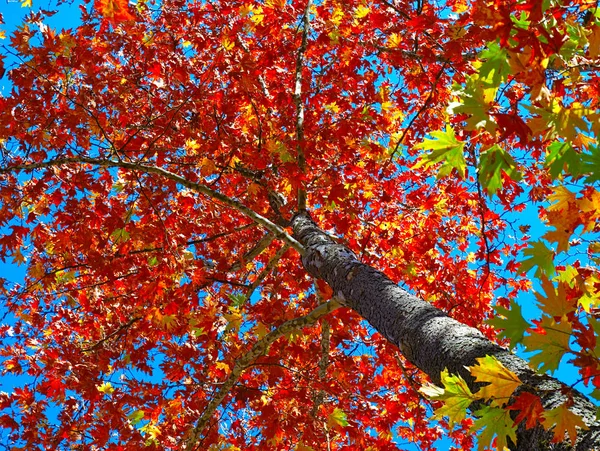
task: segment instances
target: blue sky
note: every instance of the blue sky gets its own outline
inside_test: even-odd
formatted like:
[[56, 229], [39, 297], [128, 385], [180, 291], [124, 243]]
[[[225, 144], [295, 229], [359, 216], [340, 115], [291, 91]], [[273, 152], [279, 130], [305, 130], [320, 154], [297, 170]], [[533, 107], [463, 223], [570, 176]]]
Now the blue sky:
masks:
[[[4, 18], [5, 24], [1, 26], [7, 36], [6, 40], [0, 42], [0, 46], [5, 45], [10, 38], [10, 32], [16, 28], [24, 16], [32, 9], [22, 7], [20, 2], [8, 2], [4, 0], [0, 0], [0, 11]], [[58, 13], [48, 20], [47, 25], [60, 29], [74, 27], [78, 24], [79, 8], [77, 4], [71, 5], [63, 4], [58, 9]], [[524, 213], [514, 213], [517, 224], [525, 224], [531, 226], [530, 234], [534, 240], [540, 237], [546, 230], [545, 226], [541, 223], [535, 206], [528, 206]], [[17, 266], [9, 261], [5, 262], [0, 262], [0, 276], [10, 283], [18, 283], [23, 280], [24, 272], [24, 266]], [[526, 319], [530, 320], [539, 316], [539, 311], [535, 305], [536, 301], [533, 293], [523, 293], [517, 301], [523, 308]], [[559, 370], [555, 373], [556, 377], [569, 384], [574, 383], [579, 380], [579, 376], [575, 368], [563, 362]], [[23, 383], [23, 378], [17, 379], [11, 376], [0, 376], [0, 390], [9, 391], [15, 386]], [[10, 88], [6, 75], [0, 82], [0, 94], [8, 95]], [[33, 0], [33, 8], [57, 9], [47, 1], [40, 2]], [[439, 450], [447, 449], [449, 441], [443, 441], [439, 443]], [[9, 57], [5, 61], [6, 70], [10, 69], [11, 61]], [[580, 383], [577, 388], [584, 392], [590, 392]], [[0, 317], [5, 313], [0, 311]]]

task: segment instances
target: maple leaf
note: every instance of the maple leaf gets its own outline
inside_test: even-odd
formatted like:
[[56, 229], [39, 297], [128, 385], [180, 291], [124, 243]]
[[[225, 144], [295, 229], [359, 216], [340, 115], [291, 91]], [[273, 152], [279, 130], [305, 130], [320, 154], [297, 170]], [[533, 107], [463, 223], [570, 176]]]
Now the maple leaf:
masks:
[[513, 180], [518, 182], [522, 177], [516, 166], [514, 159], [498, 145], [495, 145], [481, 153], [479, 164], [479, 180], [483, 187], [486, 188], [490, 197], [500, 189], [501, 189], [503, 184], [502, 179], [503, 174], [508, 175]]
[[328, 415], [327, 419], [327, 423], [330, 428], [335, 429], [339, 429], [345, 427], [349, 425], [346, 413], [341, 409], [336, 407], [333, 412]]
[[562, 185], [559, 185], [553, 188], [553, 193], [548, 196], [548, 200], [553, 203], [547, 209], [551, 211], [562, 210], [569, 210], [569, 204], [575, 202], [576, 198], [574, 193], [572, 193], [569, 189]]
[[485, 406], [473, 413], [478, 417], [471, 430], [474, 431], [479, 431], [479, 445], [478, 449], [482, 450], [486, 447], [490, 447], [495, 435], [496, 437], [496, 449], [501, 450], [508, 449], [508, 443], [507, 438], [511, 439], [513, 443], [516, 443], [516, 428], [508, 410], [499, 407]]
[[128, 0], [95, 0], [95, 8], [105, 19], [114, 24], [120, 22], [131, 21], [135, 20], [135, 16], [129, 11], [129, 7]]
[[427, 384], [421, 387], [420, 391], [431, 400], [436, 400], [443, 401], [444, 405], [435, 411], [435, 417], [440, 418], [444, 416], [448, 416], [450, 428], [453, 428], [453, 424], [459, 423], [465, 419], [467, 410], [471, 403], [478, 398], [472, 393], [464, 379], [459, 375], [451, 375], [446, 368], [441, 374], [441, 381], [445, 388], [438, 387], [432, 384]]
[[548, 275], [553, 275], [555, 271], [553, 260], [554, 258], [554, 251], [550, 249], [541, 241], [537, 241], [530, 243], [530, 246], [523, 251], [524, 256], [529, 257], [524, 259], [520, 263], [519, 270], [525, 273], [527, 272], [536, 266], [538, 267], [535, 273], [536, 277], [540, 277], [545, 274]]
[[475, 393], [476, 397], [482, 399], [492, 399], [491, 405], [499, 406], [505, 404], [511, 397], [515, 389], [519, 387], [522, 383], [518, 377], [493, 356], [487, 356], [476, 359], [477, 364], [468, 368], [475, 378], [476, 382], [485, 383], [489, 383]]
[[439, 162], [443, 162], [438, 171], [438, 178], [448, 175], [452, 169], [456, 169], [461, 177], [465, 176], [466, 163], [463, 152], [465, 144], [457, 139], [454, 130], [451, 126], [447, 126], [445, 131], [437, 131], [431, 132], [431, 136], [436, 139], [425, 139], [422, 143], [415, 146], [415, 149], [433, 150], [430, 154], [422, 155], [417, 163], [412, 169], [416, 169], [423, 166], [429, 167]]
[[544, 409], [541, 403], [539, 396], [528, 392], [522, 392], [517, 396], [512, 404], [507, 408], [510, 410], [520, 411], [515, 419], [513, 425], [515, 426], [524, 420], [527, 428], [534, 428], [543, 418]]
[[546, 148], [548, 152], [545, 159], [545, 166], [549, 168], [552, 178], [557, 178], [563, 171], [569, 173], [575, 177], [579, 176], [582, 172], [582, 155], [576, 152], [570, 143], [566, 142], [555, 141]]
[[570, 351], [569, 343], [572, 331], [572, 326], [570, 322], [562, 320], [558, 322], [547, 316], [543, 316], [542, 320], [536, 329], [523, 339], [523, 344], [525, 345], [528, 352], [539, 352], [531, 357], [530, 361], [533, 367], [543, 371], [548, 370], [552, 372], [556, 370], [564, 354]]
[[575, 310], [575, 306], [567, 302], [567, 298], [565, 285], [561, 283], [558, 284], [558, 289], [556, 289], [553, 283], [546, 277], [542, 276], [540, 279], [545, 296], [538, 292], [534, 293], [539, 303], [540, 309], [552, 317], [562, 317], [568, 313]]
[[502, 331], [498, 333], [499, 338], [509, 338], [509, 346], [511, 350], [518, 344], [522, 342], [525, 332], [531, 325], [523, 318], [522, 313], [521, 306], [511, 299], [510, 308], [507, 309], [499, 305], [494, 306], [494, 310], [499, 314], [497, 316], [486, 321], [489, 324]]
[[554, 433], [553, 442], [562, 442], [565, 438], [565, 433], [568, 433], [571, 443], [574, 445], [576, 441], [577, 433], [577, 428], [586, 430], [589, 429], [581, 417], [569, 410], [567, 403], [564, 403], [559, 406], [550, 410], [544, 412], [542, 423], [545, 429], [548, 430], [554, 428]]
[[465, 87], [460, 87], [453, 92], [459, 99], [459, 101], [450, 103], [447, 110], [450, 114], [464, 114], [468, 115], [465, 128], [468, 130], [475, 130], [479, 128], [485, 128], [488, 132], [493, 133], [496, 129], [496, 124], [492, 119], [489, 113], [492, 101], [494, 100], [497, 88], [493, 87], [491, 88], [485, 84], [474, 75], [468, 78]]
[[479, 57], [483, 62], [479, 68], [479, 78], [488, 85], [499, 87], [501, 83], [505, 81], [510, 71], [510, 67], [508, 63], [508, 55], [507, 50], [503, 48], [496, 42], [490, 42], [487, 46], [480, 54]]
[[586, 183], [592, 183], [600, 181], [600, 146], [590, 146], [590, 153], [584, 153], [582, 156], [582, 161], [581, 174], [589, 174], [586, 178]]

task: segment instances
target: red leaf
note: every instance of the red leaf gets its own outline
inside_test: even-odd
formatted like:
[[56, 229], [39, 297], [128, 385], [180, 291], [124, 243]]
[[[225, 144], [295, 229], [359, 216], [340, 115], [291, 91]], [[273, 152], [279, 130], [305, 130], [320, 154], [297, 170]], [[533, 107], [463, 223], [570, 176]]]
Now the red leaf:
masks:
[[508, 409], [513, 410], [520, 411], [513, 424], [516, 425], [525, 419], [527, 429], [532, 428], [536, 426], [540, 420], [544, 410], [542, 406], [540, 398], [536, 395], [526, 392], [522, 392], [517, 397], [514, 403]]

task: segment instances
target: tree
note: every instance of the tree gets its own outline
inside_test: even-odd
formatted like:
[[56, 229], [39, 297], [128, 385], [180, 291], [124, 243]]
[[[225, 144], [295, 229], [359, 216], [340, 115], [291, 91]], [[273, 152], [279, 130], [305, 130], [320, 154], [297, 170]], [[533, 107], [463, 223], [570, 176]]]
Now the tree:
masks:
[[[3, 49], [12, 91], [0, 100], [0, 225], [0, 257], [26, 267], [25, 283], [2, 282], [6, 312], [1, 331], [3, 373], [21, 378], [20, 386], [0, 396], [0, 424], [12, 449], [398, 449], [413, 441], [422, 449], [436, 449], [435, 440], [448, 433], [460, 449], [486, 448], [584, 450], [600, 448], [596, 406], [576, 389], [551, 377], [566, 354], [580, 374], [580, 385], [600, 387], [599, 326], [598, 220], [600, 211], [598, 130], [600, 12], [593, 1], [416, 1], [208, 1], [204, 2], [99, 0], [81, 5], [81, 25], [58, 32], [44, 23], [53, 11], [31, 12]], [[534, 205], [548, 230], [538, 239], [518, 214]], [[523, 296], [535, 287], [540, 310], [533, 325], [522, 316]], [[528, 364], [506, 348], [535, 352]]]

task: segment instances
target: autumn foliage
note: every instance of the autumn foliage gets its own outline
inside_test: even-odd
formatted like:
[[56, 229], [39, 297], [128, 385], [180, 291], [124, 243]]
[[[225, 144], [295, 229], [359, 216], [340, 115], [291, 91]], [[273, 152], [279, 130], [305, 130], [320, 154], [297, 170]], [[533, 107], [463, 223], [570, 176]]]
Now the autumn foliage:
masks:
[[[0, 69], [5, 68], [11, 89], [0, 98], [0, 259], [25, 268], [25, 280], [0, 279], [4, 315], [0, 329], [2, 374], [19, 380], [17, 386], [0, 393], [1, 440], [14, 449], [169, 449], [394, 450], [417, 444], [422, 450], [437, 449], [436, 440], [448, 436], [457, 449], [494, 448], [510, 447], [518, 427], [544, 427], [555, 442], [572, 442], [590, 426], [570, 408], [570, 391], [562, 404], [546, 410], [542, 394], [528, 391], [514, 374], [491, 356], [479, 359], [469, 370], [482, 388], [473, 392], [462, 377], [445, 372], [438, 387], [355, 312], [338, 304], [330, 287], [306, 274], [289, 223], [294, 213], [306, 208], [317, 224], [367, 263], [454, 318], [505, 346], [528, 352], [533, 369], [552, 373], [569, 360], [579, 374], [578, 387], [600, 400], [599, 306], [600, 133], [600, 13], [595, 2], [584, 0], [365, 1], [353, 0], [141, 1], [101, 0], [81, 3], [81, 24], [69, 30], [42, 26], [53, 12], [38, 10], [34, 0], [31, 14], [1, 42]], [[535, 318], [524, 318], [522, 308], [536, 301]]]

